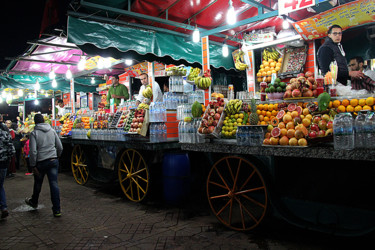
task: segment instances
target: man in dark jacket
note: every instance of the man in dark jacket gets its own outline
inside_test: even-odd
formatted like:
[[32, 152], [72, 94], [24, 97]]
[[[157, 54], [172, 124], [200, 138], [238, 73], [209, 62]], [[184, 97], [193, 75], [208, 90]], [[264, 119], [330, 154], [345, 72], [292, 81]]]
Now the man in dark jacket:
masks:
[[15, 154], [15, 149], [8, 129], [6, 125], [3, 124], [3, 118], [1, 114], [0, 116], [0, 201], [1, 219], [5, 218], [9, 215], [7, 208], [6, 198], [5, 191], [3, 186], [7, 172], [11, 157]]
[[318, 60], [318, 64], [322, 74], [324, 75], [330, 70], [329, 65], [330, 67], [331, 62], [336, 61], [338, 67], [337, 78], [337, 82], [342, 83], [340, 84], [347, 85], [347, 80], [351, 80], [351, 78], [357, 79], [363, 77], [363, 73], [359, 71], [351, 71], [349, 72], [346, 59], [344, 50], [341, 44], [342, 34], [342, 28], [338, 25], [332, 25], [328, 31], [328, 36], [325, 41], [325, 42], [319, 49], [317, 53]]
[[50, 125], [44, 122], [44, 117], [40, 114], [36, 114], [34, 117], [35, 126], [34, 130], [30, 135], [30, 139], [29, 146], [30, 144], [29, 159], [30, 165], [33, 169], [34, 177], [34, 186], [32, 198], [26, 198], [25, 202], [30, 206], [36, 209], [38, 206], [38, 201], [42, 186], [44, 176], [47, 175], [49, 181], [51, 200], [53, 205], [52, 210], [55, 217], [61, 217], [59, 188], [57, 178], [59, 166], [58, 156], [59, 158], [61, 156], [63, 149], [61, 142], [56, 132], [52, 129]]

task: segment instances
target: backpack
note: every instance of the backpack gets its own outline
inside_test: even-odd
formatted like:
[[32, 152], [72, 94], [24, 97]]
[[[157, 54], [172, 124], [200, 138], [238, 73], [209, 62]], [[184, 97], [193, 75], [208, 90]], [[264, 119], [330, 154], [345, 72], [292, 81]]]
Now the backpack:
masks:
[[8, 130], [4, 124], [0, 123], [0, 162], [4, 162], [6, 161], [15, 154], [15, 150], [11, 136]]

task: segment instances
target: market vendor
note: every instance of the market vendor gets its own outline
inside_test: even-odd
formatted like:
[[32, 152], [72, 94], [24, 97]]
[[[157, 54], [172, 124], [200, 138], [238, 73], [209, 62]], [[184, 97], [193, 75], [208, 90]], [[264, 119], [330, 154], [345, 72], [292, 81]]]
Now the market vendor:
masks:
[[57, 111], [57, 116], [60, 117], [64, 116], [65, 112], [65, 109], [63, 100], [59, 99], [58, 101], [57, 99], [57, 103], [56, 107], [58, 112]]
[[118, 107], [119, 103], [120, 105], [121, 99], [127, 100], [129, 97], [129, 95], [127, 87], [124, 85], [119, 83], [119, 76], [117, 75], [115, 75], [111, 77], [112, 85], [109, 89], [107, 95], [107, 106], [111, 105], [110, 104], [110, 99], [114, 98], [114, 102]]
[[352, 57], [349, 62], [349, 67], [351, 71], [359, 71], [365, 73], [363, 74], [369, 77], [374, 81], [375, 81], [375, 71], [371, 70], [367, 65], [364, 65], [364, 60], [363, 58], [359, 56], [354, 56], [356, 57]]
[[328, 36], [323, 45], [319, 49], [317, 53], [319, 68], [321, 69], [321, 73], [324, 75], [330, 70], [330, 66], [331, 62], [336, 61], [338, 70], [337, 77], [337, 82], [342, 83], [340, 84], [347, 85], [347, 80], [356, 79], [363, 77], [363, 73], [359, 71], [351, 71], [349, 72], [346, 59], [344, 50], [341, 44], [342, 36], [342, 28], [338, 25], [335, 24], [330, 27], [328, 31]]
[[[136, 105], [138, 105], [143, 102], [143, 100], [146, 98], [142, 95], [142, 91], [145, 90], [146, 86], [150, 84], [149, 83], [148, 74], [144, 73], [143, 72], [140, 76], [140, 78], [142, 85], [139, 91], [139, 93], [137, 99]], [[152, 83], [153, 101], [156, 102], [162, 102], [163, 100], [163, 98], [161, 90], [159, 85], [155, 80], [153, 84]]]

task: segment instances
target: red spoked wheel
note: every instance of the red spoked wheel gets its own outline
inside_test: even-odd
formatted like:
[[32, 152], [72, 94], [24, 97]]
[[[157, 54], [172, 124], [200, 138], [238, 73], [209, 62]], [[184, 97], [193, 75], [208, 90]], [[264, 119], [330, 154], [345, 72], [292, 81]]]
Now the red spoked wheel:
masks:
[[253, 229], [259, 225], [263, 219], [266, 213], [268, 204], [267, 191], [264, 179], [258, 169], [251, 163], [247, 160], [240, 157], [232, 156], [222, 158], [216, 162], [210, 171], [207, 180], [207, 195], [210, 206], [216, 217], [226, 226], [232, 229], [242, 231]]

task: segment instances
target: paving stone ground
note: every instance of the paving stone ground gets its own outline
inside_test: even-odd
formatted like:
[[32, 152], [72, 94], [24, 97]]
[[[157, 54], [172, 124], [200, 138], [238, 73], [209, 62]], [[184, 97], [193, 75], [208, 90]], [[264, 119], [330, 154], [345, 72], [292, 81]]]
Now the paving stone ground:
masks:
[[182, 206], [172, 206], [164, 204], [158, 196], [152, 197], [146, 203], [135, 203], [126, 199], [117, 183], [105, 184], [91, 181], [85, 186], [77, 185], [70, 172], [59, 173], [59, 182], [61, 194], [62, 217], [54, 218], [52, 214], [48, 183], [45, 179], [37, 211], [29, 207], [24, 202], [25, 197], [31, 196], [33, 181], [33, 176], [24, 176], [24, 171], [20, 170], [14, 178], [6, 179], [5, 186], [10, 214], [8, 218], [0, 221], [0, 249], [152, 249], [265, 249], [269, 250], [300, 249], [374, 249], [363, 246], [375, 245], [367, 238], [339, 238], [298, 229], [280, 221], [272, 219], [262, 228], [254, 232], [239, 232], [231, 230], [221, 225], [211, 213], [203, 195], [193, 194], [188, 202]]

